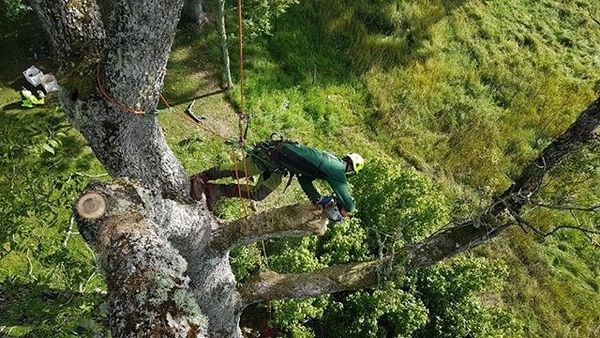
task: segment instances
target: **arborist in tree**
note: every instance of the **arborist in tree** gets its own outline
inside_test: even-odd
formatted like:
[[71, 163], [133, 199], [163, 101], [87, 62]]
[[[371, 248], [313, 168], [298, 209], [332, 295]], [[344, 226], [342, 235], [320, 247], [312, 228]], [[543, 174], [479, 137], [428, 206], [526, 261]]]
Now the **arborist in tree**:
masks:
[[[246, 157], [241, 161], [225, 167], [214, 167], [192, 176], [192, 197], [197, 200], [202, 199], [202, 191], [206, 195], [208, 208], [212, 210], [216, 202], [223, 197], [241, 197], [258, 201], [263, 200], [281, 184], [283, 176], [290, 175], [289, 184], [292, 178], [296, 176], [302, 189], [312, 203], [321, 205], [330, 219], [340, 221], [351, 212], [355, 211], [355, 203], [350, 193], [346, 175], [356, 174], [364, 166], [364, 159], [356, 153], [351, 153], [339, 158], [327, 152], [322, 151], [287, 140], [277, 139], [272, 139], [256, 144], [248, 152]], [[250, 177], [260, 175], [255, 185], [239, 184], [215, 184], [210, 181], [228, 177], [234, 178]], [[313, 185], [315, 178], [327, 181], [336, 196], [322, 196]]]

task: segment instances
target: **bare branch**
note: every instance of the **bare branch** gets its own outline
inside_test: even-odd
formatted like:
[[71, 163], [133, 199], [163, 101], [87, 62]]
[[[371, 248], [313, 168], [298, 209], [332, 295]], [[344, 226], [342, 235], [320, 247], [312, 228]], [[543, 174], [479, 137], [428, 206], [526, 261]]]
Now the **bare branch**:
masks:
[[600, 210], [600, 204], [588, 206], [565, 205], [555, 205], [543, 203], [534, 202], [530, 202], [529, 205], [545, 208], [550, 209], [570, 211], [576, 211], [595, 212]]
[[590, 234], [595, 234], [600, 235], [600, 231], [596, 230], [588, 229], [578, 226], [574, 226], [562, 225], [564, 226], [559, 226], [544, 234], [544, 237], [552, 236], [553, 235], [560, 230], [564, 229], [568, 229], [577, 230], [583, 233], [591, 240], [592, 240]]
[[584, 228], [579, 220], [576, 216], [573, 210], [569, 210], [572, 216], [576, 222], [578, 226], [572, 226], [568, 225], [560, 226], [554, 228], [548, 232], [543, 231], [537, 227], [531, 224], [524, 219], [518, 214], [513, 214], [516, 223], [524, 229], [525, 227], [530, 229], [534, 231], [539, 237], [545, 238], [553, 235], [560, 230], [564, 229], [568, 229], [577, 230], [581, 232], [596, 246], [600, 247], [600, 243], [596, 242], [591, 235], [594, 234], [600, 234], [600, 231]]
[[243, 307], [258, 302], [280, 299], [312, 297], [347, 290], [355, 290], [376, 285], [378, 280], [378, 271], [389, 263], [390, 258], [383, 259], [366, 262], [334, 266], [311, 272], [296, 274], [282, 274], [272, 271], [263, 271], [252, 277], [238, 289], [243, 301]]
[[327, 220], [321, 209], [308, 203], [290, 205], [275, 209], [271, 209], [251, 216], [227, 223], [222, 223], [218, 228], [213, 230], [213, 240], [211, 247], [217, 250], [228, 250], [234, 247], [250, 244], [265, 239], [281, 237], [313, 235], [322, 235], [326, 230]]

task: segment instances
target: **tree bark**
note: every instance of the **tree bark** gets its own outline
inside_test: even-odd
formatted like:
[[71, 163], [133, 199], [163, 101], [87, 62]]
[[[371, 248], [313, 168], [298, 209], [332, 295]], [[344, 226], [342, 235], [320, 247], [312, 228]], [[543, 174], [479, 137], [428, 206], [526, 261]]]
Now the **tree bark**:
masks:
[[196, 337], [205, 335], [207, 322], [188, 287], [189, 279], [185, 274], [187, 267], [186, 261], [162, 234], [164, 230], [147, 217], [147, 212], [139, 202], [141, 197], [133, 185], [123, 182], [119, 185], [114, 187], [92, 186], [79, 200], [75, 212], [82, 235], [86, 240], [100, 255], [99, 262], [105, 273], [108, 287], [109, 304], [111, 309], [110, 328], [114, 336], [121, 337], [135, 336], [140, 337]]
[[240, 293], [245, 306], [258, 302], [267, 302], [272, 300], [311, 297], [348, 290], [355, 290], [376, 286], [378, 279], [378, 273], [386, 266], [390, 264], [391, 257], [373, 261], [333, 266], [307, 273], [293, 274], [282, 274], [272, 271], [263, 271], [252, 277], [240, 287]]
[[99, 8], [95, 0], [70, 1], [66, 0], [32, 0], [31, 4], [37, 13], [41, 23], [50, 40], [55, 59], [63, 71], [71, 71], [81, 69], [98, 62], [102, 56], [104, 46], [105, 34]]
[[203, 0], [185, 0], [180, 20], [184, 23], [194, 24], [197, 25], [201, 25], [208, 20], [205, 12], [203, 8]]
[[270, 210], [235, 221], [221, 224], [218, 228], [213, 230], [214, 236], [211, 246], [216, 249], [221, 250], [230, 250], [235, 247], [246, 245], [263, 240], [273, 238], [313, 235], [323, 235], [327, 228], [328, 219], [325, 218], [321, 209], [308, 203], [291, 205]]
[[223, 58], [223, 64], [225, 75], [226, 87], [231, 88], [234, 86], [232, 80], [230, 63], [230, 59], [229, 55], [225, 19], [225, 0], [219, 0], [219, 27], [221, 46]]
[[[159, 98], [171, 45], [175, 34], [176, 22], [183, 0], [172, 0], [168, 1], [152, 0], [131, 2], [125, 1], [115, 1], [108, 21], [108, 38], [104, 38], [104, 30], [96, 2], [91, 0], [81, 2], [81, 8], [67, 1], [57, 1], [35, 0], [34, 4], [53, 46], [57, 46], [55, 56], [60, 62], [63, 77], [59, 79], [61, 86], [61, 101], [71, 122], [84, 136], [107, 171], [114, 177], [129, 177], [139, 179], [147, 186], [180, 199], [186, 199], [189, 186], [188, 176], [168, 146], [154, 114]], [[145, 113], [142, 115], [133, 114], [133, 109]]]

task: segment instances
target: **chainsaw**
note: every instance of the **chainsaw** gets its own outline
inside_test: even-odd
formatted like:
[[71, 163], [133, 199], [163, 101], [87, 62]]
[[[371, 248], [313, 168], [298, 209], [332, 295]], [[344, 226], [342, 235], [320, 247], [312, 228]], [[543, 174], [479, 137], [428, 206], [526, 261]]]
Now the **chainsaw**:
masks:
[[322, 206], [323, 211], [329, 220], [333, 222], [338, 222], [340, 223], [344, 221], [344, 218], [341, 213], [339, 209], [338, 204], [336, 200], [333, 196], [324, 196], [319, 200], [318, 204]]

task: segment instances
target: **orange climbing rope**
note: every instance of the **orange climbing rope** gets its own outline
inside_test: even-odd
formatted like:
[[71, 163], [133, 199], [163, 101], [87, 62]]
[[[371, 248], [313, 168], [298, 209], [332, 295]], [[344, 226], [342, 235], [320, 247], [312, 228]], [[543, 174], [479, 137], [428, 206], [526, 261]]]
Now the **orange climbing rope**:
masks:
[[[242, 158], [246, 159], [245, 149], [245, 145], [248, 128], [248, 117], [244, 111], [244, 65], [243, 42], [243, 0], [238, 0], [238, 32], [239, 54], [240, 93], [239, 122], [238, 124], [239, 128], [239, 138], [238, 142], [242, 153]], [[248, 216], [248, 210], [246, 206], [246, 201], [242, 196], [237, 166], [234, 169], [236, 173], [236, 182], [238, 186], [238, 193], [243, 206], [246, 219]], [[264, 241], [261, 241], [263, 256], [264, 256], [262, 260], [266, 267], [269, 268], [268, 261], [268, 257]], [[243, 160], [244, 170], [244, 177], [248, 177], [247, 161]]]
[[[238, 117], [239, 117], [238, 124], [239, 129], [238, 144], [241, 151], [243, 162], [244, 177], [248, 178], [248, 171], [247, 162], [244, 160], [246, 157], [245, 147], [248, 128], [248, 117], [244, 112], [244, 101], [245, 97], [244, 92], [244, 65], [243, 42], [243, 31], [242, 0], [238, 0], [238, 30], [239, 52], [240, 94], [240, 103]], [[244, 211], [245, 218], [249, 217], [248, 208], [246, 205], [246, 200], [242, 194], [242, 190], [240, 181], [240, 177], [237, 165], [239, 161], [237, 159], [235, 147], [233, 147], [231, 156], [234, 164], [234, 169], [237, 187], [238, 195], [241, 201]], [[268, 257], [264, 241], [261, 241], [263, 256], [261, 260], [266, 267], [269, 268], [268, 261]], [[199, 123], [195, 124], [212, 134], [226, 141], [226, 138]], [[161, 94], [160, 97], [168, 108], [171, 108], [168, 103]]]
[[[243, 56], [243, 28], [242, 5], [242, 0], [238, 0], [238, 31], [239, 53], [239, 62], [240, 84], [240, 110], [238, 114], [239, 118], [238, 126], [239, 128], [239, 134], [238, 143], [242, 153], [242, 158], [245, 158], [245, 152], [244, 148], [245, 144], [245, 135], [244, 131], [246, 123], [244, 113], [244, 72], [243, 63], [244, 65]], [[234, 169], [236, 173], [236, 181], [238, 188], [238, 193], [243, 205], [245, 216], [247, 219], [248, 215], [245, 201], [242, 196], [237, 164], [235, 156], [235, 149], [232, 153], [232, 159], [236, 165]], [[244, 173], [247, 178], [247, 168], [244, 168], [245, 172]], [[246, 166], [244, 160], [244, 167]]]

